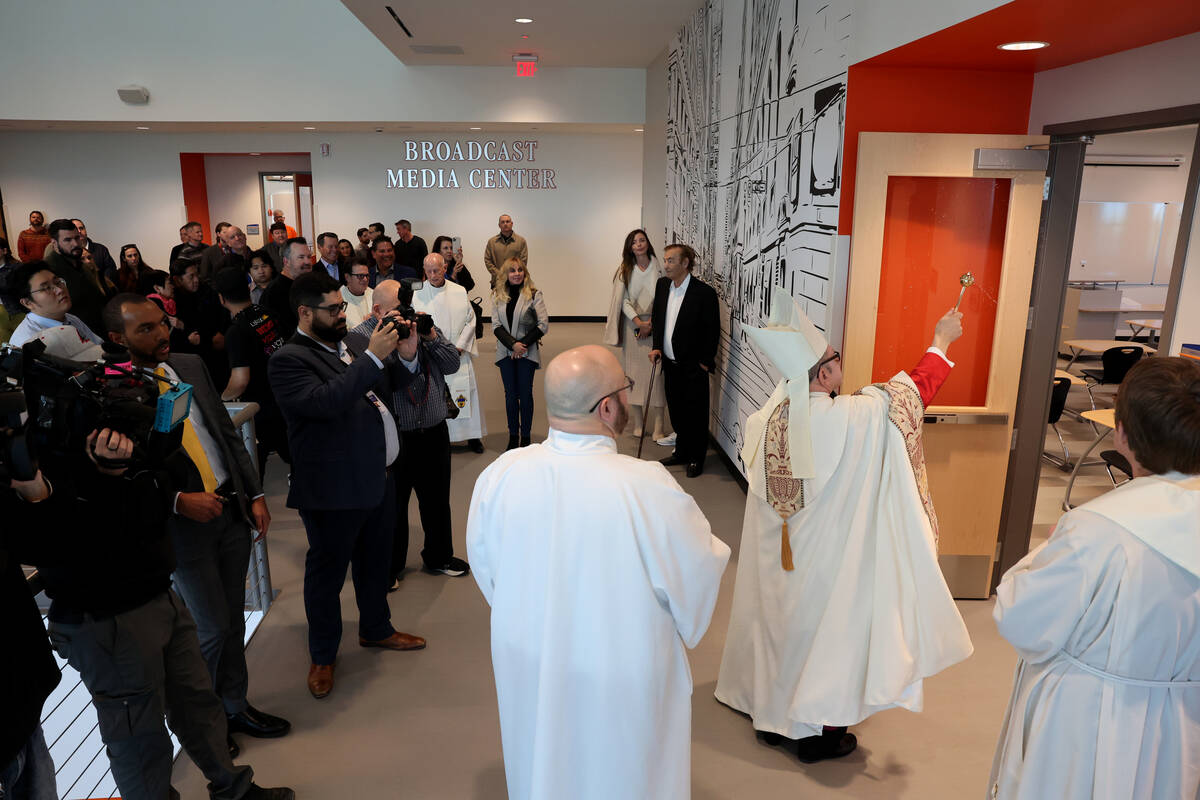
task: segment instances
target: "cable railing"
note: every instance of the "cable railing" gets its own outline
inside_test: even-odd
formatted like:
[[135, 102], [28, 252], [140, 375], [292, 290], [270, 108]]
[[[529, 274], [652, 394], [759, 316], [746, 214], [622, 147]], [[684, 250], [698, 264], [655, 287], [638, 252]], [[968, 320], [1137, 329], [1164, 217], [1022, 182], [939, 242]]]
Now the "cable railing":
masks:
[[[43, 732], [54, 763], [58, 794], [61, 800], [87, 800], [119, 797], [98, 727], [98, 721], [90, 696], [79, 675], [55, 653], [55, 660], [64, 677], [44, 703], [42, 716]], [[266, 538], [253, 542], [246, 582], [244, 618], [246, 622], [245, 642], [249, 642], [274, 600]], [[235, 426], [239, 431], [254, 468], [259, 469], [254, 418], [260, 408], [257, 403], [225, 403]], [[42, 592], [43, 584], [36, 570], [27, 570], [27, 583], [37, 598], [45, 624], [49, 601]], [[172, 736], [175, 755], [180, 749], [177, 740]], [[257, 531], [251, 531], [251, 537], [257, 537]]]

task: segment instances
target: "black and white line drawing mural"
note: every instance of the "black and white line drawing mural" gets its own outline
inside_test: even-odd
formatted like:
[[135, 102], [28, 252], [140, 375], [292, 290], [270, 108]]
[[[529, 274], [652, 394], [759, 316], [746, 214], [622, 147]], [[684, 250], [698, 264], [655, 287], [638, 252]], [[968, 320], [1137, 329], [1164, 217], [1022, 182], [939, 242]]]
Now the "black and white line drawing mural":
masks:
[[689, 241], [701, 255], [697, 275], [716, 287], [723, 304], [723, 338], [718, 362], [719, 402], [713, 403], [714, 434], [731, 459], [740, 466], [741, 433], [745, 419], [767, 400], [779, 376], [757, 356], [742, 333], [742, 325], [759, 326], [765, 320], [774, 287], [784, 286], [820, 328], [828, 330], [833, 316], [845, 310], [832, 307], [843, 132], [851, 0], [709, 0], [672, 42], [668, 57], [667, 241]]

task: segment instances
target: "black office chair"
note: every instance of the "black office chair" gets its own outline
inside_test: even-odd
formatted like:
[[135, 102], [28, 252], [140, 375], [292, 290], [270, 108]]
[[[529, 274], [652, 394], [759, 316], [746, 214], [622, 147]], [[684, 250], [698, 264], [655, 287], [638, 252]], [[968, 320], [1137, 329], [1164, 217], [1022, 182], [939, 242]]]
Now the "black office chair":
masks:
[[1091, 401], [1092, 409], [1096, 408], [1093, 390], [1098, 385], [1120, 385], [1128, 371], [1133, 367], [1144, 354], [1144, 350], [1139, 346], [1120, 346], [1105, 350], [1102, 355], [1102, 370], [1084, 369], [1080, 371], [1087, 381], [1087, 390]]
[[[1119, 452], [1115, 450], [1107, 450], [1100, 453], [1101, 458], [1105, 464], [1105, 468], [1114, 486], [1118, 486], [1132, 479], [1132, 469], [1127, 459]], [[1114, 468], [1124, 473], [1126, 477], [1119, 481], [1115, 478], [1113, 472]]]
[[1063, 437], [1057, 427], [1063, 413], [1068, 394], [1071, 386], [1071, 381], [1067, 378], [1055, 378], [1054, 380], [1048, 416], [1048, 424], [1057, 436], [1063, 451], [1063, 457], [1058, 457], [1057, 455], [1044, 450], [1042, 456], [1046, 460], [1064, 471], [1069, 471], [1071, 468], [1069, 451]]

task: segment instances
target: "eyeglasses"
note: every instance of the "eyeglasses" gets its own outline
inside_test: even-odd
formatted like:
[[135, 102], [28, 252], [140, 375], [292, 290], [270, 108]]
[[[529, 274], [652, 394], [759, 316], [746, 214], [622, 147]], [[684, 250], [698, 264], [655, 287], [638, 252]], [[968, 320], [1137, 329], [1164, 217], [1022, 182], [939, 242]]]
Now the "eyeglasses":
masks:
[[828, 358], [820, 361], [817, 365], [818, 370], [823, 366], [834, 361], [841, 361], [841, 356], [840, 352], [836, 351]]
[[369, 273], [349, 273], [349, 277], [361, 279], [369, 279], [370, 275]]
[[634, 380], [628, 376], [625, 376], [626, 384], [617, 389], [610, 392], [604, 395], [597, 400], [593, 406], [589, 408], [588, 413], [593, 413], [604, 399], [617, 394], [625, 390], [632, 390], [635, 384]]
[[346, 310], [348, 306], [347, 302], [343, 301], [343, 302], [326, 305], [314, 305], [302, 304], [314, 310], [322, 310], [327, 312], [332, 315], [338, 314]]
[[67, 285], [66, 281], [61, 277], [56, 277], [48, 283], [30, 291], [30, 296], [39, 292], [51, 291], [57, 289], [64, 289]]

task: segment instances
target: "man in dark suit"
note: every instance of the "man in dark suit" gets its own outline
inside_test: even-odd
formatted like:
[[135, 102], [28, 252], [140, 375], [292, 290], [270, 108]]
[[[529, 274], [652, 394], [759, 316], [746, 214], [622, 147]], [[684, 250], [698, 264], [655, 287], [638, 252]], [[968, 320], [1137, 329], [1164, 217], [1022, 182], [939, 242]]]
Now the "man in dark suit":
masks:
[[[128, 349], [134, 366], [192, 386], [192, 402], [183, 429], [183, 467], [177, 478], [178, 491], [168, 523], [178, 561], [172, 581], [195, 619], [202, 652], [216, 692], [223, 703], [228, 720], [228, 730], [262, 738], [284, 736], [291, 727], [287, 721], [255, 709], [247, 701], [248, 675], [244, 651], [244, 603], [246, 578], [251, 552], [251, 525], [264, 537], [271, 519], [257, 473], [202, 360], [197, 355], [170, 352], [168, 317], [154, 302], [135, 294], [120, 294], [107, 304], [103, 315], [110, 340]], [[229, 739], [231, 754], [236, 754], [237, 746]]]
[[280, 334], [290, 338], [298, 326], [295, 308], [291, 301], [291, 292], [295, 279], [312, 269], [311, 252], [304, 238], [295, 238], [287, 241], [281, 249], [281, 260], [278, 265], [278, 272], [262, 293], [260, 305], [269, 312], [276, 321]]
[[709, 403], [709, 379], [714, 370], [720, 327], [718, 298], [714, 289], [691, 274], [696, 260], [695, 251], [689, 245], [673, 244], [666, 248], [664, 254], [664, 277], [657, 282], [652, 314], [653, 349], [649, 355], [652, 362], [661, 363], [667, 407], [677, 435], [676, 447], [672, 455], [660, 461], [665, 465], [685, 464], [688, 478], [702, 474], [708, 443]]
[[395, 508], [392, 466], [399, 454], [400, 440], [392, 413], [384, 401], [390, 399], [382, 361], [395, 352], [412, 361], [418, 336], [399, 339], [397, 326], [382, 323], [370, 336], [364, 353], [353, 352], [343, 341], [348, 331], [339, 283], [322, 270], [297, 276], [289, 297], [298, 320], [297, 333], [267, 361], [270, 383], [287, 426], [293, 466], [287, 506], [298, 509], [310, 543], [305, 562], [304, 598], [309, 627], [310, 667], [307, 686], [315, 699], [327, 696], [333, 688], [333, 667], [342, 634], [340, 592], [350, 565], [359, 612], [359, 646], [401, 650], [422, 649], [425, 639], [393, 630], [387, 600]]

